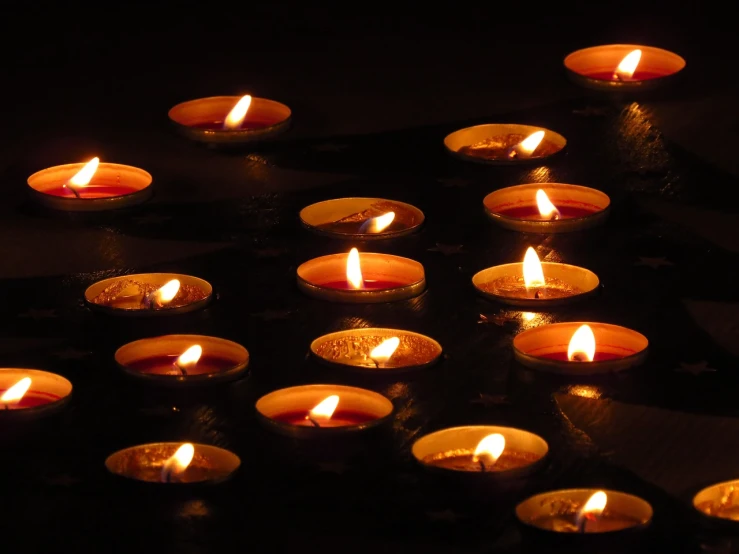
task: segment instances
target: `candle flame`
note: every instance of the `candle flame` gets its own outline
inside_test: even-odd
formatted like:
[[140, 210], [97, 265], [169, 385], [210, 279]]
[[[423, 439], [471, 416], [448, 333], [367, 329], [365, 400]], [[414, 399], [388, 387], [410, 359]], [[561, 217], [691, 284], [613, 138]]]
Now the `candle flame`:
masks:
[[90, 161], [66, 183], [66, 186], [83, 187], [88, 185], [98, 168], [100, 159], [96, 157]]
[[194, 456], [194, 446], [190, 443], [185, 443], [180, 446], [171, 458], [165, 461], [162, 470], [162, 480], [169, 481], [172, 475], [178, 475], [184, 472], [191, 463]]
[[541, 216], [550, 219], [554, 219], [559, 215], [559, 211], [550, 200], [545, 191], [541, 189], [538, 189], [536, 195], [536, 200], [539, 212]]
[[587, 325], [583, 325], [576, 330], [571, 339], [568, 348], [568, 360], [573, 361], [593, 361], [596, 348], [596, 341], [592, 329]]
[[339, 402], [339, 395], [331, 395], [323, 400], [312, 409], [309, 411], [309, 417], [318, 420], [330, 420], [337, 407]]
[[4, 392], [2, 396], [0, 396], [0, 402], [6, 404], [15, 404], [20, 402], [30, 387], [32, 382], [31, 378], [27, 377], [24, 377]]
[[202, 354], [202, 347], [199, 345], [193, 345], [187, 349], [184, 353], [179, 356], [176, 363], [180, 366], [186, 367], [194, 365], [198, 362]]
[[603, 491], [597, 491], [587, 500], [578, 514], [578, 520], [580, 520], [584, 517], [595, 518], [601, 515], [605, 508], [607, 503], [607, 494]]
[[229, 130], [233, 130], [239, 128], [243, 122], [251, 104], [253, 98], [249, 95], [245, 95], [234, 106], [226, 117], [223, 124], [224, 129]]
[[642, 52], [639, 48], [631, 52], [624, 57], [617, 67], [614, 73], [614, 78], [623, 80], [632, 78], [636, 70], [641, 58]]
[[473, 461], [477, 463], [482, 456], [490, 460], [486, 465], [492, 465], [498, 460], [504, 451], [506, 442], [505, 437], [501, 434], [495, 433], [484, 437], [478, 444], [474, 452]]
[[352, 248], [348, 256], [346, 272], [347, 280], [354, 289], [361, 289], [364, 287], [363, 276], [361, 270], [359, 254], [358, 250], [356, 248]]
[[535, 132], [530, 135], [525, 139], [518, 145], [518, 150], [527, 155], [531, 155], [536, 149], [542, 141], [545, 135], [545, 131], [541, 130]]
[[369, 219], [363, 223], [360, 229], [360, 232], [375, 233], [379, 233], [386, 229], [393, 221], [395, 217], [395, 213], [391, 211], [376, 217]]
[[397, 349], [400, 343], [400, 339], [397, 337], [392, 337], [385, 340], [370, 352], [370, 358], [378, 364], [387, 362], [392, 356]]
[[161, 304], [169, 303], [176, 296], [179, 291], [180, 287], [180, 280], [174, 279], [168, 282], [155, 292], [155, 295]]
[[545, 279], [543, 273], [543, 269], [535, 250], [531, 247], [529, 247], [526, 252], [523, 263], [523, 273], [524, 283], [527, 290], [533, 287], [540, 287], [545, 285]]

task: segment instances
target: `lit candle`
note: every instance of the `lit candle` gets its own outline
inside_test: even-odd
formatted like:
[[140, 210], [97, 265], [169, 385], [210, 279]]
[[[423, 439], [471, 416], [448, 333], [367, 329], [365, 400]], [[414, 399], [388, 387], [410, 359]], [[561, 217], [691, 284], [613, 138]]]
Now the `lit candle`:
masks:
[[185, 443], [177, 449], [173, 456], [166, 460], [162, 468], [161, 475], [161, 482], [170, 483], [174, 475], [175, 479], [185, 472], [192, 462], [194, 455], [194, 446], [190, 443]]
[[[28, 377], [24, 377], [4, 392], [0, 398], [0, 402], [5, 410], [14, 409], [22, 408], [22, 401], [26, 393], [31, 386], [32, 380]], [[25, 407], [29, 407], [30, 402], [27, 402]]]
[[472, 281], [478, 292], [487, 298], [507, 304], [519, 306], [536, 306], [540, 307], [566, 303], [581, 299], [598, 291], [599, 279], [593, 272], [583, 268], [566, 264], [554, 263], [541, 263], [535, 250], [529, 246], [526, 252], [523, 263], [517, 263], [495, 266], [481, 271], [473, 276]]
[[693, 499], [693, 505], [695, 509], [711, 523], [721, 525], [732, 529], [736, 529], [739, 518], [739, 480], [732, 480], [713, 484], [703, 489], [696, 494]]
[[452, 133], [445, 138], [444, 142], [448, 152], [461, 159], [480, 163], [497, 164], [523, 163], [531, 161], [538, 161], [553, 155], [562, 150], [566, 144], [565, 137], [546, 129], [527, 125], [509, 124], [485, 124], [459, 130]]
[[582, 186], [557, 183], [534, 183], [509, 187], [492, 192], [484, 198], [483, 203], [486, 213], [494, 222], [502, 227], [522, 232], [539, 233], [556, 233], [583, 230], [602, 223], [608, 216], [610, 200], [606, 194], [594, 189]]
[[64, 407], [69, 400], [72, 390], [72, 384], [65, 378], [55, 374], [39, 370], [7, 368], [1, 368], [0, 373], [0, 419], [7, 417], [11, 418], [34, 419], [54, 413]]
[[33, 198], [48, 207], [68, 211], [96, 211], [123, 208], [139, 204], [149, 199], [152, 193], [151, 187], [152, 177], [147, 171], [131, 166], [109, 163], [100, 163], [100, 158], [96, 157], [84, 164], [70, 164], [51, 167], [35, 173], [28, 178], [27, 183], [30, 188]]
[[646, 357], [648, 344], [646, 337], [635, 331], [619, 326], [600, 323], [584, 323], [571, 322], [544, 325], [524, 331], [515, 337], [513, 343], [515, 357], [522, 364], [533, 369], [567, 374], [584, 375], [624, 370], [641, 364]]

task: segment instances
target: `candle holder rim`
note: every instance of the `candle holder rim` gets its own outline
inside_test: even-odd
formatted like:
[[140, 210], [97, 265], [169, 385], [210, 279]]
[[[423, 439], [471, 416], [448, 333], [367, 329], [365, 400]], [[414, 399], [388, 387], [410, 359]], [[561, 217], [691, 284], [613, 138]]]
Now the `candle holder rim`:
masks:
[[[643, 45], [623, 43], [606, 44], [591, 46], [577, 49], [567, 54], [563, 60], [563, 64], [567, 70], [582, 76], [588, 77], [587, 75], [574, 70], [568, 65], [568, 61], [576, 56], [594, 52], [605, 47], [611, 47], [622, 48], [630, 50], [640, 49], [641, 50], [647, 50], [669, 56], [680, 63], [681, 67], [675, 72], [650, 79], [648, 80], [659, 80], [673, 76], [683, 70], [687, 65], [685, 58], [676, 52], [659, 47], [648, 45]], [[607, 80], [590, 77], [589, 78], [595, 81], [611, 82]]]
[[[52, 379], [64, 387], [66, 394], [53, 401], [33, 407], [16, 410], [0, 410], [0, 421], [4, 418], [9, 419], [17, 419], [32, 418], [35, 416], [50, 415], [60, 410], [68, 404], [71, 400], [74, 389], [72, 382], [68, 379], [60, 374], [34, 368], [8, 367], [0, 367], [0, 377], [5, 372], [17, 372], [20, 378], [27, 376], [32, 378], [32, 382], [34, 376], [43, 376], [48, 379]], [[30, 389], [33, 390], [33, 383]]]

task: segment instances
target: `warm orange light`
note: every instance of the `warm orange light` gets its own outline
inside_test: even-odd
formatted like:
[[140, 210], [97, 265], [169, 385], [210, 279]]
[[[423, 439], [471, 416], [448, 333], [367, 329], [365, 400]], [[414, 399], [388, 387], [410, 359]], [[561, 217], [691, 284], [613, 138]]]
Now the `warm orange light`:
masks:
[[392, 337], [385, 340], [370, 352], [370, 358], [378, 364], [387, 362], [392, 356], [397, 349], [400, 343], [400, 339], [397, 337]]
[[531, 247], [529, 247], [526, 252], [523, 264], [523, 273], [524, 283], [527, 290], [533, 287], [538, 287], [545, 286], [545, 279], [543, 273], [543, 269], [535, 250]]
[[614, 78], [623, 80], [632, 78], [637, 68], [641, 58], [642, 52], [639, 48], [626, 55], [617, 67], [614, 73]]
[[67, 182], [65, 186], [74, 189], [78, 187], [83, 187], [88, 185], [98, 168], [99, 164], [99, 158], [95, 157], [90, 161], [77, 173]]
[[594, 518], [600, 516], [606, 507], [607, 501], [607, 494], [603, 491], [597, 491], [589, 498], [583, 506], [578, 515], [579, 518], [588, 517]]
[[546, 132], [542, 130], [543, 131], [536, 131], [530, 135], [519, 144], [517, 149], [522, 153], [529, 155], [533, 153], [542, 141]]
[[176, 296], [179, 291], [180, 287], [180, 280], [174, 279], [164, 285], [154, 293], [156, 298], [160, 304], [165, 304], [170, 302]]
[[506, 441], [503, 435], [497, 433], [488, 435], [479, 442], [475, 450], [473, 457], [473, 461], [477, 462], [482, 458], [487, 466], [494, 464], [501, 456], [505, 448]]
[[338, 405], [339, 401], [339, 395], [331, 395], [322, 401], [312, 409], [309, 411], [309, 417], [315, 420], [330, 420]]
[[352, 248], [347, 259], [347, 267], [346, 272], [347, 280], [354, 289], [362, 289], [364, 286], [360, 263], [359, 253], [356, 248]]
[[223, 124], [224, 129], [231, 130], [239, 128], [243, 122], [251, 104], [253, 98], [249, 95], [245, 95], [238, 101], [226, 117]]
[[24, 377], [4, 392], [2, 396], [0, 396], [0, 402], [6, 405], [13, 405], [20, 402], [30, 387], [32, 382], [31, 378], [27, 377]]
[[393, 221], [395, 217], [395, 213], [391, 211], [384, 214], [368, 220], [361, 226], [364, 228], [366, 224], [366, 233], [379, 233], [386, 229]]
[[555, 219], [559, 214], [558, 210], [550, 200], [544, 190], [538, 189], [536, 195], [536, 200], [538, 209], [541, 216], [548, 219]]
[[189, 348], [182, 354], [178, 358], [176, 362], [178, 366], [186, 367], [194, 365], [198, 362], [202, 354], [202, 347], [199, 345], [194, 345]]
[[183, 473], [191, 463], [194, 456], [194, 446], [190, 443], [186, 443], [181, 445], [172, 457], [165, 461], [162, 471], [162, 480], [169, 482], [172, 475], [177, 475]]
[[592, 329], [587, 325], [583, 325], [576, 330], [571, 339], [568, 348], [568, 360], [573, 361], [593, 361], [596, 348], [596, 341]]

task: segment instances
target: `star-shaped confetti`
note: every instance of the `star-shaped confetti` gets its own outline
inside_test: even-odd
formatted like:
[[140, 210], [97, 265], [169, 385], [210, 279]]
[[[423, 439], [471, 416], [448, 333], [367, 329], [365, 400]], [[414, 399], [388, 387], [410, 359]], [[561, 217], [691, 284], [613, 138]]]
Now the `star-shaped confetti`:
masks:
[[714, 368], [709, 367], [708, 362], [704, 360], [694, 363], [689, 363], [681, 362], [678, 368], [675, 368], [674, 371], [680, 373], [688, 373], [693, 375], [698, 376], [704, 373], [716, 372], [717, 370]]
[[312, 146], [312, 149], [317, 152], [340, 152], [345, 150], [349, 148], [349, 146], [344, 144], [330, 143], [323, 143]]
[[511, 403], [507, 396], [503, 394], [492, 395], [490, 394], [480, 393], [478, 398], [471, 400], [470, 403], [474, 404], [478, 404], [482, 405], [486, 407], [490, 407], [502, 405], [508, 405]]
[[54, 356], [60, 359], [67, 360], [77, 360], [82, 359], [89, 356], [92, 353], [89, 351], [85, 351], [76, 349], [71, 347], [68, 347], [63, 350], [53, 352]]
[[249, 314], [255, 317], [258, 317], [266, 321], [280, 320], [284, 320], [288, 319], [293, 312], [290, 310], [266, 310], [262, 312]]
[[675, 264], [664, 257], [643, 257], [639, 256], [639, 261], [634, 264], [636, 266], [645, 266], [649, 267], [653, 269], [657, 269], [661, 267], [665, 267], [674, 266]]
[[451, 178], [442, 178], [437, 180], [443, 187], [448, 188], [460, 188], [468, 186], [468, 181], [464, 179], [457, 177], [453, 177]]
[[444, 509], [446, 510], [432, 512], [428, 511], [424, 514], [432, 521], [451, 523], [455, 523], [464, 517], [449, 509]]
[[40, 309], [32, 308], [25, 312], [17, 315], [21, 318], [28, 318], [36, 320], [41, 319], [57, 318], [56, 309]]
[[148, 214], [139, 216], [132, 218], [135, 223], [143, 225], [154, 224], [154, 225], [163, 223], [171, 220], [173, 216], [169, 216], [157, 214]]
[[450, 255], [459, 254], [463, 252], [463, 245], [459, 244], [446, 244], [437, 242], [435, 247], [429, 248], [428, 251], [433, 252], [441, 252], [446, 256]]

